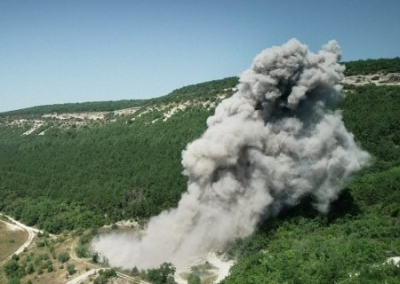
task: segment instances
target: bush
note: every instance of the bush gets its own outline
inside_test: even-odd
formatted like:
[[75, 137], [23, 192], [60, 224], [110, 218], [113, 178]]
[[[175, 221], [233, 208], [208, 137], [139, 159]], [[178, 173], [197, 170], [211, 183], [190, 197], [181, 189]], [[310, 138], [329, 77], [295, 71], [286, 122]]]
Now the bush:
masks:
[[14, 260], [16, 259], [11, 259], [3, 266], [4, 271], [9, 278], [19, 278], [25, 276], [25, 268], [19, 265], [18, 261]]
[[62, 253], [57, 256], [58, 262], [59, 260], [62, 264], [63, 263], [67, 262], [70, 258], [69, 254], [66, 252]]
[[113, 269], [107, 269], [103, 272], [100, 272], [108, 278], [115, 277], [117, 276], [116, 271]]
[[75, 265], [73, 264], [69, 264], [68, 263], [67, 270], [69, 274], [70, 275], [74, 275], [72, 274], [76, 273]]
[[162, 263], [159, 268], [153, 269], [149, 269], [147, 272], [147, 278], [151, 283], [156, 284], [174, 283], [173, 276], [176, 270], [176, 268], [170, 263]]
[[108, 283], [108, 279], [112, 277], [116, 277], [116, 271], [113, 269], [108, 269], [106, 270], [100, 270], [99, 273], [100, 275], [94, 280], [94, 284], [104, 284]]
[[12, 278], [8, 280], [8, 284], [20, 284], [20, 279], [18, 278]]
[[35, 272], [34, 266], [31, 264], [29, 264], [26, 270], [27, 275], [28, 274], [31, 274]]
[[79, 258], [83, 258], [87, 256], [88, 250], [88, 248], [86, 246], [82, 245], [78, 245], [75, 249], [75, 251], [77, 255]]
[[98, 263], [99, 259], [99, 256], [97, 252], [95, 252], [92, 256], [92, 262], [94, 263]]
[[41, 240], [36, 242], [36, 246], [39, 248], [44, 247], [48, 245], [48, 241], [46, 240]]
[[94, 281], [93, 283], [96, 284], [105, 284], [109, 281], [108, 280], [104, 275], [99, 275]]
[[188, 282], [186, 283], [191, 284], [201, 284], [201, 279], [198, 275], [192, 274], [190, 274], [188, 278]]

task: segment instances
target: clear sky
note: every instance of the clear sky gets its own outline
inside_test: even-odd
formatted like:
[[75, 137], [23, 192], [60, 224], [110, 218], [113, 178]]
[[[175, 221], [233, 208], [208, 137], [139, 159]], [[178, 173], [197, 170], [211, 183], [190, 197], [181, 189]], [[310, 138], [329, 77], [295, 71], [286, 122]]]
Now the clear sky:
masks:
[[343, 60], [349, 60], [400, 56], [400, 0], [338, 0], [334, 1], [312, 0], [162, 0], [108, 0], [34, 0], [0, 0], [0, 111], [4, 111], [37, 105], [74, 102], [148, 98], [164, 95], [175, 89], [190, 84], [237, 75], [250, 65], [254, 56], [266, 47], [282, 44], [294, 36], [315, 51], [331, 39], [336, 39], [343, 48]]

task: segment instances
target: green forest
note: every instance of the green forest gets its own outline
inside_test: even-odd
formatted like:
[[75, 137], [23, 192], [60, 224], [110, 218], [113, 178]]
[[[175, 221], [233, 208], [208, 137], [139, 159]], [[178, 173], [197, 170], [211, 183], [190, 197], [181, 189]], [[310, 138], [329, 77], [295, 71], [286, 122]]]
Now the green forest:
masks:
[[[71, 104], [35, 107], [0, 114], [0, 211], [13, 216], [28, 225], [35, 225], [51, 233], [98, 227], [123, 219], [135, 219], [142, 222], [166, 209], [176, 206], [186, 187], [187, 179], [182, 174], [181, 153], [187, 144], [201, 135], [206, 128], [206, 120], [213, 112], [216, 104], [224, 97], [231, 96], [239, 78], [232, 77], [184, 87], [173, 91], [166, 96], [150, 100]], [[372, 85], [345, 87], [346, 96], [337, 107], [342, 109], [345, 125], [354, 135], [357, 142], [373, 156], [371, 165], [360, 172], [332, 205], [328, 215], [315, 212], [308, 197], [302, 203], [274, 218], [266, 220], [252, 236], [238, 240], [228, 249], [227, 255], [237, 261], [223, 284], [244, 283], [399, 283], [400, 269], [392, 264], [384, 264], [387, 258], [400, 255], [400, 86], [378, 86]], [[57, 123], [51, 120], [30, 135], [21, 135], [32, 127], [27, 124], [9, 124], [11, 120], [35, 117], [54, 112], [111, 111], [130, 107], [139, 107], [138, 112], [118, 117], [111, 116], [102, 121], [84, 125], [74, 124], [63, 127], [54, 127]], [[347, 75], [400, 71], [400, 58], [345, 62]], [[181, 103], [186, 103], [185, 109], [179, 109], [166, 120], [166, 113]]]
[[400, 73], [400, 57], [395, 57], [397, 58], [385, 59], [386, 58], [374, 59], [362, 60], [343, 62], [346, 67], [345, 74], [346, 76], [359, 75], [364, 75], [380, 73], [386, 74], [389, 73]]
[[379, 87], [370, 85], [361, 87], [354, 87], [347, 90], [347, 96], [338, 107], [343, 109], [343, 116], [346, 126], [355, 136], [359, 144], [373, 155], [373, 161], [371, 165], [358, 174], [332, 205], [328, 214], [324, 215], [315, 211], [307, 198], [298, 206], [271, 220], [266, 221], [255, 234], [243, 240], [238, 240], [229, 250], [230, 256], [238, 258], [237, 264], [232, 268], [230, 276], [223, 280], [222, 284], [241, 283], [353, 283], [361, 284], [371, 283], [399, 283], [400, 275], [399, 266], [384, 264], [387, 258], [400, 255], [400, 114], [400, 87]]
[[[206, 129], [205, 121], [214, 108], [194, 103], [184, 110], [180, 110], [167, 120], [162, 122], [163, 112], [154, 108], [163, 104], [169, 104], [169, 108], [182, 101], [203, 101], [211, 105], [219, 100], [216, 95], [230, 95], [237, 82], [236, 77], [219, 80], [186, 87], [174, 91], [168, 96], [147, 101], [141, 110], [132, 115], [120, 117], [113, 123], [97, 122], [85, 127], [51, 127], [54, 123], [50, 121], [47, 127], [42, 127], [30, 135], [22, 136], [29, 126], [0, 126], [0, 193], [2, 197], [0, 201], [0, 210], [17, 218], [29, 225], [36, 225], [52, 233], [101, 225], [123, 219], [146, 219], [168, 208], [175, 206], [186, 188], [186, 178], [182, 175], [181, 152], [189, 142], [198, 137]], [[39, 113], [44, 113], [49, 107], [38, 108]], [[46, 134], [42, 136], [36, 135], [46, 129]], [[11, 120], [9, 114], [3, 121]], [[29, 109], [24, 115], [31, 116]], [[24, 109], [16, 116], [20, 117]]]

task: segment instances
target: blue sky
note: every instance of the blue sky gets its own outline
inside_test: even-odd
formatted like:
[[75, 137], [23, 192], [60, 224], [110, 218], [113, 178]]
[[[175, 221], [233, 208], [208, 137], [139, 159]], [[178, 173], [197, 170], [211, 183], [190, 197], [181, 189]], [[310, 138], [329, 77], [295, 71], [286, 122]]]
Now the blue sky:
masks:
[[400, 56], [400, 0], [338, 0], [334, 1], [300, 0], [204, 0], [200, 1], [182, 0], [149, 0], [143, 1], [129, 0], [92, 0], [37, 0], [33, 1], [11, 0], [0, 0], [0, 111], [4, 111], [37, 105], [74, 102], [148, 98], [164, 95], [175, 89], [190, 84], [237, 75], [251, 64], [253, 57], [263, 49], [273, 45], [280, 45], [294, 36], [317, 52], [329, 39], [336, 39], [343, 48], [343, 60], [349, 60]]

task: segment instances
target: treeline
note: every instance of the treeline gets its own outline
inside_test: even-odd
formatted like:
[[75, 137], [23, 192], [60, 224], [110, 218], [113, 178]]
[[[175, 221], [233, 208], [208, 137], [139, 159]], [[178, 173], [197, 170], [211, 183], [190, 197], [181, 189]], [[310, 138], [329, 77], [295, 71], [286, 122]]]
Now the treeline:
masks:
[[372, 164], [357, 175], [332, 205], [328, 214], [320, 214], [312, 207], [312, 198], [305, 198], [301, 204], [284, 212], [277, 218], [266, 220], [255, 234], [243, 240], [238, 240], [229, 250], [230, 256], [238, 258], [237, 264], [232, 268], [230, 274], [222, 283], [227, 284], [262, 283], [308, 283], [313, 284], [348, 283], [397, 283], [400, 276], [400, 268], [387, 260], [391, 257], [400, 255], [400, 135], [400, 87], [377, 87], [373, 85], [353, 87], [341, 105], [345, 125], [355, 136], [356, 141], [373, 155]]
[[121, 100], [117, 101], [109, 101], [93, 102], [73, 103], [57, 104], [51, 105], [37, 106], [16, 110], [0, 113], [0, 117], [15, 116], [39, 116], [44, 114], [53, 113], [65, 113], [84, 112], [107, 111], [112, 111], [127, 108], [141, 106], [145, 104], [146, 100]]
[[217, 95], [225, 95], [229, 96], [233, 94], [234, 90], [233, 89], [238, 83], [238, 77], [229, 77], [227, 78], [201, 83], [183, 87], [175, 90], [165, 96], [149, 100], [149, 103], [162, 103], [179, 102], [185, 100], [189, 100], [194, 99], [203, 101], [206, 100], [216, 100]]
[[391, 59], [383, 59], [385, 58], [377, 59], [372, 59], [362, 60], [343, 62], [346, 67], [345, 74], [346, 76], [359, 75], [364, 75], [380, 73], [385, 73], [383, 74], [392, 73], [400, 73], [400, 57], [396, 57]]
[[50, 113], [66, 113], [83, 112], [106, 111], [113, 111], [133, 107], [138, 107], [148, 105], [152, 105], [156, 103], [162, 103], [179, 102], [185, 100], [190, 100], [194, 99], [199, 100], [215, 100], [218, 94], [230, 95], [233, 93], [232, 88], [235, 87], [238, 82], [238, 77], [230, 77], [224, 79], [216, 80], [183, 87], [175, 90], [165, 96], [151, 99], [135, 100], [127, 100], [109, 101], [93, 102], [71, 103], [37, 106], [0, 113], [0, 117], [15, 116], [38, 116]]

